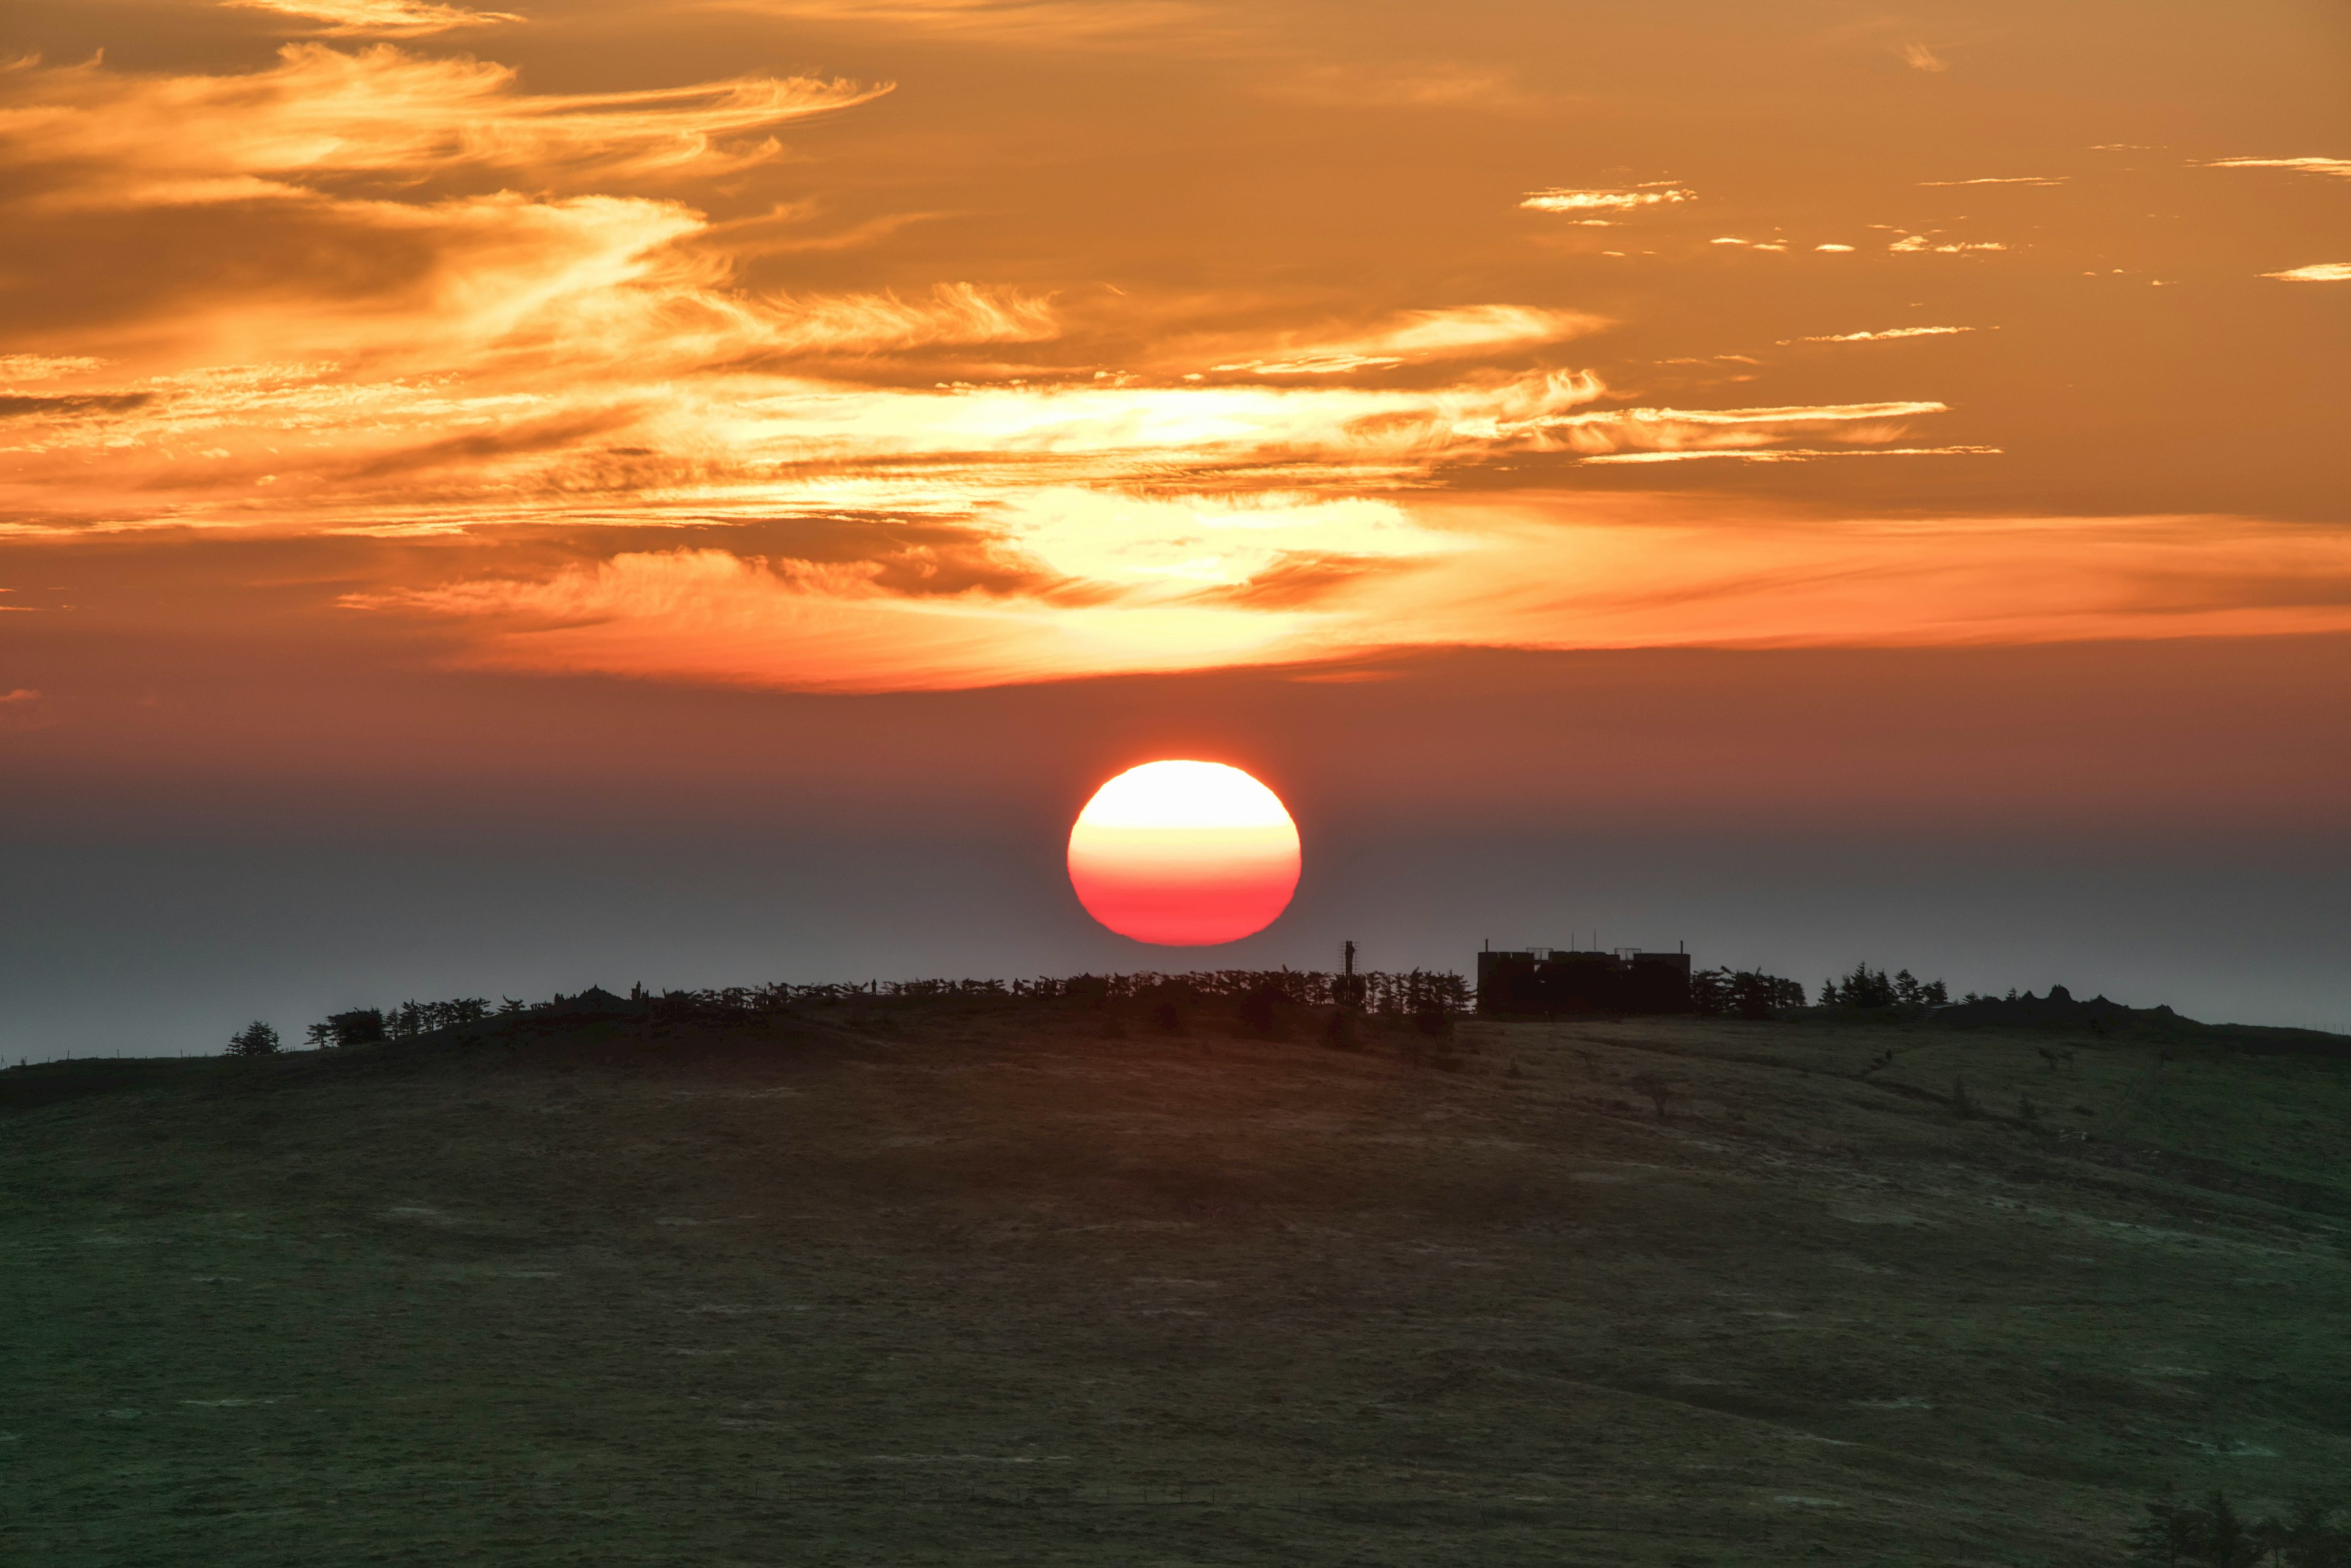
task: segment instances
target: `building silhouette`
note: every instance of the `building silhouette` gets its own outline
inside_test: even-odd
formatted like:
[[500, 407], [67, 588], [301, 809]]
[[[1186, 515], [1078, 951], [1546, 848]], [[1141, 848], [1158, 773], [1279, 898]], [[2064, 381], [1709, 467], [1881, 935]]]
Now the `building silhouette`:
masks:
[[1648, 952], [1622, 947], [1612, 952], [1532, 947], [1520, 950], [1479, 952], [1477, 973], [1478, 1010], [1481, 1014], [1661, 1014], [1691, 1012], [1691, 959], [1686, 952]]

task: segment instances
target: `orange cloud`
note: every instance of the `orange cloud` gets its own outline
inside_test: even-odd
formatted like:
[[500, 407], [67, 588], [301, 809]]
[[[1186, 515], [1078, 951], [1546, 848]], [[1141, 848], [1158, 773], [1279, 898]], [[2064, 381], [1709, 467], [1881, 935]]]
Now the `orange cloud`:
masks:
[[316, 44], [288, 44], [271, 68], [225, 76], [132, 76], [92, 64], [0, 73], [0, 163], [33, 184], [35, 211], [327, 198], [338, 184], [360, 176], [420, 180], [468, 170], [528, 175], [537, 180], [709, 177], [775, 156], [774, 141], [738, 140], [788, 121], [865, 103], [891, 89], [836, 79], [746, 78], [674, 89], [594, 94], [521, 94], [510, 68], [465, 57], [433, 59], [381, 44], [350, 53]]
[[985, 41], [1050, 48], [1134, 43], [1179, 29], [1195, 43], [1217, 26], [1210, 7], [1183, 0], [708, 0], [711, 7], [836, 26], [871, 27], [898, 34], [911, 28]]
[[1408, 64], [1318, 65], [1278, 79], [1265, 89], [1269, 95], [1316, 106], [1343, 108], [1475, 109], [1489, 112], [1522, 111], [1533, 102], [1505, 72], [1453, 65], [1416, 62]]
[[1217, 371], [1249, 371], [1270, 375], [1319, 375], [1426, 361], [1488, 356], [1533, 349], [1602, 329], [1610, 324], [1606, 319], [1584, 312], [1510, 305], [1489, 305], [1404, 312], [1364, 334], [1283, 349], [1277, 357], [1215, 365]]
[[[500, 669], [598, 673], [825, 690], [963, 686], [1069, 676], [1333, 660], [1405, 646], [1919, 645], [2197, 634], [2252, 634], [2351, 630], [2351, 546], [2329, 530], [2221, 517], [1852, 520], [1690, 507], [1687, 498], [1545, 496], [1376, 503], [1262, 502], [1226, 508], [1075, 489], [1036, 495], [981, 527], [993, 547], [1029, 564], [990, 585], [939, 593], [890, 588], [872, 563], [820, 563], [696, 549], [622, 554], [536, 579], [484, 578], [344, 601], [355, 612], [430, 616], [465, 630], [460, 663]], [[1301, 559], [1320, 568], [1306, 587], [1259, 603], [1249, 584], [1294, 575]]]
[[1528, 193], [1519, 204], [1525, 209], [1553, 213], [1626, 213], [1697, 200], [1696, 192], [1684, 188], [1669, 185], [1657, 188], [1622, 190], [1588, 190], [1556, 187]]
[[226, 8], [260, 10], [328, 24], [317, 30], [329, 37], [410, 37], [465, 28], [523, 21], [523, 17], [513, 13], [475, 11], [427, 0], [218, 0]]
[[1920, 337], [1953, 335], [1974, 331], [1973, 328], [1947, 326], [1921, 326], [1809, 337], [1779, 340], [1782, 345], [1796, 342], [1851, 342], [1877, 341]]
[[2213, 168], [2246, 168], [2278, 169], [2338, 178], [2351, 178], [2351, 159], [2312, 156], [2277, 158], [2241, 157], [2206, 161], [2192, 166]]

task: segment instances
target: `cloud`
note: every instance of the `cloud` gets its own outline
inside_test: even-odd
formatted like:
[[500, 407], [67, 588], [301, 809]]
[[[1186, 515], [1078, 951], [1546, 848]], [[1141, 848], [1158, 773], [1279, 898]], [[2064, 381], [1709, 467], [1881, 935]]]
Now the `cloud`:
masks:
[[1519, 204], [1520, 208], [1552, 213], [1628, 213], [1698, 200], [1695, 191], [1670, 185], [1656, 188], [1624, 190], [1585, 190], [1556, 187], [1528, 193]]
[[1973, 331], [1974, 328], [1946, 326], [1919, 326], [1785, 340], [1778, 340], [1783, 346], [1794, 342], [1862, 342], [1920, 337], [1953, 335]]
[[1940, 187], [2014, 184], [2039, 186], [2053, 186], [2068, 183], [2070, 176], [2006, 176], [2002, 177], [1980, 177], [1959, 180], [1942, 180], [1918, 182], [1921, 187]]
[[1343, 108], [1474, 109], [1490, 112], [1517, 112], [1531, 106], [1531, 100], [1506, 72], [1432, 62], [1403, 64], [1332, 64], [1311, 67], [1270, 82], [1263, 89], [1268, 96], [1321, 107]]
[[2351, 281], [2351, 263], [2316, 263], [2278, 272], [2262, 274], [2262, 277], [2279, 280], [2310, 282]]
[[47, 382], [95, 371], [105, 367], [110, 361], [97, 357], [25, 354], [0, 355], [0, 384]]
[[1178, 31], [1196, 47], [1217, 36], [1224, 26], [1216, 9], [1186, 0], [709, 0], [712, 8], [834, 26], [872, 28], [899, 38], [913, 31], [990, 42], [1045, 47], [1071, 47], [1138, 44]]
[[1816, 251], [1829, 253], [1851, 253], [1856, 248], [1853, 246], [1840, 243], [1823, 243], [1814, 247]]
[[348, 53], [318, 44], [290, 44], [262, 71], [218, 76], [135, 76], [89, 65], [0, 73], [0, 165], [36, 183], [35, 209], [121, 208], [244, 202], [324, 200], [357, 178], [420, 180], [467, 171], [555, 180], [713, 177], [776, 155], [772, 139], [745, 140], [783, 123], [864, 103], [891, 89], [838, 79], [748, 77], [671, 89], [538, 96], [518, 92], [510, 68], [465, 57], [432, 59], [381, 44]]
[[2211, 168], [2243, 168], [2281, 169], [2337, 178], [2351, 178], [2351, 159], [2307, 156], [2282, 158], [2239, 157], [2191, 162], [2190, 166]]
[[[2351, 547], [2335, 531], [2228, 517], [1835, 517], [1685, 497], [1527, 494], [1301, 504], [1273, 497], [1234, 507], [1093, 489], [1040, 491], [978, 528], [1012, 566], [994, 583], [941, 593], [888, 585], [876, 567], [697, 548], [629, 551], [536, 575], [475, 577], [346, 602], [355, 612], [431, 618], [464, 636], [455, 662], [475, 667], [625, 675], [817, 690], [908, 689], [1251, 664], [1310, 664], [1425, 647], [1896, 646], [2351, 630]], [[1745, 457], [1747, 461], [1802, 461], [1844, 455], [1832, 449]]]
[[1855, 445], [1883, 445], [1901, 438], [1909, 419], [1949, 411], [1941, 402], [1909, 401], [1710, 410], [1641, 407], [1543, 415], [1526, 422], [1528, 437], [1541, 449], [1571, 452], [1588, 457], [1624, 452], [1687, 453], [1771, 448], [1797, 434], [1823, 434]]
[[[27, 68], [0, 79], [0, 271], [30, 282], [0, 300], [0, 533], [135, 532], [385, 539], [380, 567], [334, 579], [348, 614], [406, 632], [427, 622], [461, 664], [870, 690], [1319, 659], [1412, 643], [1572, 646], [1713, 639], [1894, 636], [1898, 610], [1836, 597], [1855, 571], [1893, 588], [1933, 582], [1964, 621], [2043, 542], [2020, 532], [1959, 589], [1934, 576], [1937, 550], [1977, 551], [1961, 524], [1757, 528], [1753, 517], [1688, 517], [1619, 497], [1483, 497], [1592, 464], [1763, 463], [1991, 455], [1992, 447], [1929, 444], [1945, 402], [1892, 396], [1735, 408], [1637, 406], [1562, 348], [1610, 323], [1564, 305], [1484, 303], [1381, 313], [1328, 283], [1097, 289], [1050, 228], [1022, 236], [1023, 287], [914, 271], [920, 253], [842, 270], [754, 271], [745, 257], [799, 245], [830, 198], [800, 188], [814, 161], [766, 185], [731, 177], [773, 156], [777, 125], [867, 100], [879, 89], [815, 78], [747, 78], [646, 93], [531, 94], [497, 64], [303, 43], [259, 69], [208, 75]], [[1690, 189], [1664, 183], [1529, 193], [1531, 208], [1593, 223], [1687, 204]], [[942, 5], [932, 11], [1029, 25], [1070, 7]], [[1856, 343], [1962, 329], [1901, 327], [1822, 339]], [[892, 7], [795, 7], [850, 26]], [[1417, 66], [1371, 82], [1381, 92], [1438, 79]]]
[[1882, 456], [2001, 455], [2001, 448], [1981, 445], [1951, 445], [1936, 447], [1894, 447], [1825, 449], [1792, 448], [1711, 449], [1607, 454], [1585, 457], [1586, 464], [1652, 464], [1719, 459], [1762, 463], [1802, 462], [1823, 458]]
[[1941, 58], [1928, 46], [1918, 43], [1910, 43], [1902, 46], [1898, 52], [1899, 57], [1910, 68], [1920, 71], [1938, 74], [1949, 70], [1948, 63]]
[[27, 705], [41, 701], [44, 694], [38, 690], [20, 687], [0, 694], [0, 705]]
[[329, 37], [411, 37], [465, 28], [523, 21], [523, 16], [512, 13], [475, 11], [426, 0], [218, 0], [226, 8], [262, 10], [326, 23], [319, 31]]
[[1402, 312], [1378, 327], [1358, 335], [1300, 346], [1286, 346], [1273, 357], [1217, 364], [1217, 372], [1249, 371], [1262, 375], [1325, 375], [1368, 369], [1518, 352], [1600, 330], [1611, 324], [1607, 319], [1579, 311], [1511, 305], [1486, 305]]
[[1888, 246], [1889, 252], [1899, 254], [1917, 254], [1927, 253], [1953, 254], [2003, 251], [2008, 248], [2002, 242], [1937, 242], [1927, 235], [1911, 234], [1899, 236]]

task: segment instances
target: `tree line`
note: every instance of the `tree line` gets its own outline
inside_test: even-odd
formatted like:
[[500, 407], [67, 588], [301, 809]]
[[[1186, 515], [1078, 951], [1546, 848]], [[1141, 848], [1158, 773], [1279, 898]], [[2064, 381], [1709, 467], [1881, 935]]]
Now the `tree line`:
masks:
[[[1459, 973], [1423, 970], [1345, 973], [1286, 969], [1155, 972], [1004, 979], [926, 979], [800, 984], [776, 982], [756, 986], [650, 992], [638, 986], [622, 1001], [657, 1021], [720, 1021], [774, 1015], [797, 1006], [857, 1001], [998, 998], [1039, 999], [1158, 1000], [1179, 995], [1199, 999], [1277, 998], [1301, 1006], [1337, 1005], [1386, 1016], [1448, 1017], [1471, 1010], [1472, 988]], [[551, 1010], [577, 998], [534, 1005], [504, 997], [496, 1006], [484, 997], [345, 1009], [308, 1026], [305, 1040], [312, 1048], [337, 1049], [405, 1039], [498, 1019]], [[257, 1020], [233, 1036], [227, 1051], [234, 1055], [274, 1055], [283, 1048], [275, 1029]]]
[[[879, 1000], [1009, 998], [1131, 1000], [1182, 995], [1199, 999], [1276, 998], [1300, 1006], [1336, 1005], [1389, 1017], [1448, 1018], [1473, 1010], [1473, 988], [1458, 972], [1424, 970], [1346, 972], [1239, 969], [976, 979], [925, 978], [896, 981], [791, 983], [653, 992], [632, 987], [629, 1006], [660, 1021], [719, 1020], [772, 1015], [796, 1006]], [[496, 1003], [477, 997], [346, 1009], [308, 1026], [305, 1040], [310, 1047], [332, 1049], [400, 1040], [552, 1008], [503, 998]], [[1804, 986], [1794, 980], [1757, 971], [1719, 967], [1690, 976], [1691, 1009], [1699, 1016], [1763, 1019], [1808, 1004]], [[1818, 1005], [1871, 1009], [1945, 1006], [1950, 996], [1943, 980], [1920, 981], [1907, 967], [1892, 975], [1862, 962], [1844, 976], [1822, 982]], [[276, 1054], [283, 1046], [274, 1027], [257, 1019], [232, 1036], [227, 1052], [246, 1056]]]
[[1757, 1021], [1772, 1018], [1782, 1009], [1807, 1006], [1804, 988], [1800, 982], [1758, 971], [1740, 971], [1722, 967], [1693, 973], [1690, 979], [1690, 998], [1693, 1012], [1705, 1017], [1732, 1017]]
[[1823, 981], [1819, 993], [1819, 1005], [1863, 1008], [1938, 1006], [1949, 1003], [1949, 988], [1941, 979], [1923, 983], [1905, 967], [1892, 977], [1862, 962], [1840, 981], [1834, 977]]

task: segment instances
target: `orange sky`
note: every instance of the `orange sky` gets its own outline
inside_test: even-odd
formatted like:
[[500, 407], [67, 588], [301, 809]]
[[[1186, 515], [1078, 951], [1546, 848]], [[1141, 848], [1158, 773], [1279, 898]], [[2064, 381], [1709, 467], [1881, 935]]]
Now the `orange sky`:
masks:
[[27, 616], [74, 614], [43, 583], [44, 553], [93, 535], [413, 540], [368, 562], [324, 550], [310, 613], [433, 633], [450, 664], [879, 691], [1353, 657], [1397, 646], [1887, 645], [2256, 634], [2351, 628], [2342, 423], [2351, 306], [2351, 22], [2337, 6], [1964, 5], [1894, 15], [1845, 5], [1219, 5], [1202, 0], [538, 5], [514, 13], [398, 0], [89, 5], [34, 10], [0, 82], [0, 605]]
[[[852, 718], [778, 705], [771, 722], [862, 738], [791, 775], [831, 803], [916, 800], [948, 769], [1067, 771], [1005, 789], [1052, 800], [1158, 753], [1273, 766], [1336, 810], [1353, 781], [1405, 816], [1499, 799], [1535, 813], [1603, 776], [1719, 826], [1761, 798], [1816, 819], [2343, 823], [2341, 668], [2351, 632], [2351, 14], [2333, 0], [2152, 7], [2135, 0], [1876, 6], [1813, 0], [1631, 5], [1558, 0], [75, 0], [14, 6], [0, 25], [0, 779], [22, 801], [193, 800], [231, 773], [371, 791], [611, 789], [609, 817], [643, 766], [734, 790], [764, 772], [716, 716], [672, 723], [659, 759], [598, 752], [585, 716], [545, 769], [508, 744], [551, 711], [639, 725], [708, 700], [969, 693], [914, 746], [881, 706]], [[1325, 690], [1364, 716], [1438, 687], [1447, 758], [1402, 788], [1365, 727], [1306, 758], [1290, 698]], [[1502, 695], [1476, 659], [1719, 653], [1677, 698], [1739, 717], [1743, 751], [1658, 727], [1635, 665], [1571, 664]], [[1964, 751], [1824, 706], [1942, 654], [1936, 700], [1964, 717]], [[987, 691], [1076, 682], [1054, 722], [1110, 726], [1092, 750], [1016, 745], [990, 727]], [[2060, 689], [2104, 706], [2066, 736], [1987, 717]], [[1214, 682], [1221, 704], [1174, 702], [1173, 678]]]

